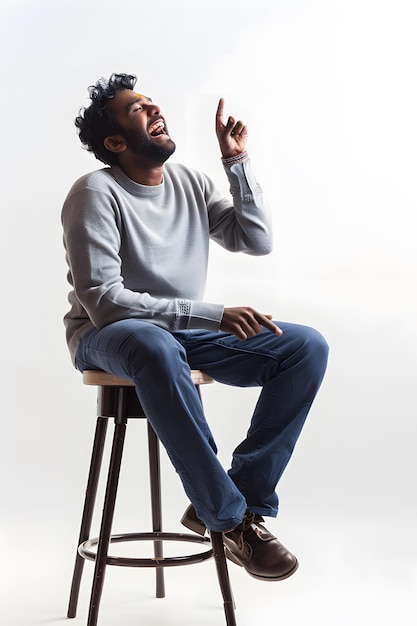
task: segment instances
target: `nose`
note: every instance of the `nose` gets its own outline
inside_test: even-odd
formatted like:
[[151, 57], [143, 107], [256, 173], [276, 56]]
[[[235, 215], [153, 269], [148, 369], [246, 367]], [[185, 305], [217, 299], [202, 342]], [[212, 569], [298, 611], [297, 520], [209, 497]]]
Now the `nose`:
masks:
[[152, 102], [150, 102], [146, 104], [146, 107], [148, 112], [151, 116], [160, 114], [161, 110], [159, 106], [156, 104]]

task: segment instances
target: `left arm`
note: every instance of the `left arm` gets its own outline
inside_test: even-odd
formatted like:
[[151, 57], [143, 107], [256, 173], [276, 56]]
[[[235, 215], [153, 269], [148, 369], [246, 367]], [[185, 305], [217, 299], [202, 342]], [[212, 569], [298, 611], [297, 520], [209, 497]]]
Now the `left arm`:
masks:
[[[210, 219], [211, 236], [229, 250], [237, 250], [255, 254], [266, 254], [271, 251], [272, 242], [269, 212], [264, 202], [261, 189], [252, 173], [246, 150], [247, 128], [241, 121], [236, 122], [233, 117], [229, 117], [227, 123], [223, 123], [224, 100], [220, 99], [216, 115], [216, 131], [222, 155], [223, 164], [230, 183], [230, 189], [233, 200], [233, 206], [218, 205], [216, 229], [213, 228], [213, 219]], [[266, 315], [250, 307], [225, 307], [220, 325], [220, 330], [234, 334], [241, 342], [258, 334], [264, 327], [279, 337], [283, 331], [273, 323], [271, 315]]]
[[272, 248], [272, 231], [270, 221], [270, 214], [263, 197], [262, 190], [252, 171], [250, 160], [246, 152], [246, 146], [248, 131], [246, 125], [230, 116], [225, 124], [223, 120], [224, 100], [220, 99], [216, 114], [216, 132], [222, 156], [223, 165], [229, 181], [233, 204], [217, 203], [209, 207], [210, 235], [215, 241], [230, 251], [239, 251], [254, 255], [261, 255], [268, 254]]

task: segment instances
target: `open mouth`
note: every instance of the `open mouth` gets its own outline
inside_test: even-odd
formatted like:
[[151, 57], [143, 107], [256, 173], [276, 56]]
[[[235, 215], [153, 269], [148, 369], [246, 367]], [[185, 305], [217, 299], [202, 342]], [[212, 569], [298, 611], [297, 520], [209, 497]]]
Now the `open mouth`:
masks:
[[165, 124], [163, 120], [159, 118], [156, 122], [152, 123], [148, 130], [149, 135], [153, 137], [157, 137], [162, 135], [166, 135]]

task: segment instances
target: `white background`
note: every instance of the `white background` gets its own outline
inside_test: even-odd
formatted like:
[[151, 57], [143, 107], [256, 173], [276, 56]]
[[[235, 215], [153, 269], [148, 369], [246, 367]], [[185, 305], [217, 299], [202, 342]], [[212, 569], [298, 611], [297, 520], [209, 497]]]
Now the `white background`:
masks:
[[[61, 241], [60, 210], [69, 186], [82, 174], [101, 166], [81, 148], [72, 123], [80, 105], [87, 104], [87, 86], [114, 71], [138, 74], [138, 89], [160, 104], [178, 147], [174, 159], [204, 170], [228, 193], [212, 125], [219, 96], [226, 96], [226, 111], [249, 124], [249, 152], [274, 214], [275, 252], [266, 258], [248, 258], [212, 249], [207, 301], [252, 305], [280, 319], [315, 325], [332, 346], [328, 373], [280, 489], [281, 514], [268, 525], [300, 557], [300, 572], [284, 583], [269, 585], [251, 579], [237, 567], [230, 565], [240, 626], [261, 622], [313, 626], [412, 626], [417, 616], [412, 596], [417, 585], [416, 510], [416, 256], [415, 231], [417, 148], [416, 110], [417, 10], [414, 0], [229, 0], [158, 2], [91, 0], [1, 0], [1, 291], [2, 371], [0, 624], [11, 626], [63, 624], [94, 424], [95, 390], [84, 388], [68, 357], [62, 321], [66, 308], [66, 269]], [[168, 598], [155, 602], [151, 571], [111, 570], [106, 579], [100, 625], [224, 624], [212, 563], [168, 572]], [[226, 465], [248, 422], [257, 392], [214, 386], [204, 389], [205, 407]], [[120, 532], [147, 529], [146, 482], [141, 477], [146, 459], [142, 424], [131, 425], [115, 527]], [[175, 530], [187, 501], [177, 478], [164, 456], [165, 527]], [[87, 564], [78, 618], [72, 624], [85, 624], [92, 565]]]

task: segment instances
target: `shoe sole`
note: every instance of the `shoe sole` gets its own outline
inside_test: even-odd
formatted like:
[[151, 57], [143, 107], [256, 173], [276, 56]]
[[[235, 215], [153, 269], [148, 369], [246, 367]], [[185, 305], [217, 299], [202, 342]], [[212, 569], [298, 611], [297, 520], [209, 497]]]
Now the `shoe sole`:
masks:
[[268, 577], [255, 574], [251, 573], [246, 567], [244, 563], [242, 562], [226, 547], [225, 550], [226, 557], [231, 561], [237, 565], [244, 568], [250, 576], [256, 579], [264, 581], [268, 581], [273, 582], [287, 579], [295, 573], [299, 566], [297, 559], [293, 568], [288, 572], [280, 576], [274, 577]]

